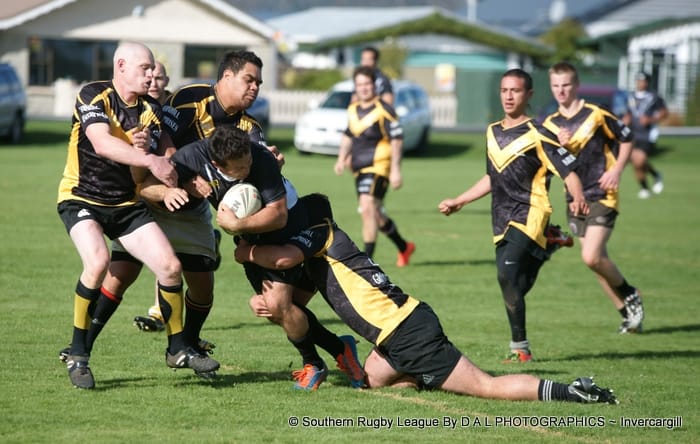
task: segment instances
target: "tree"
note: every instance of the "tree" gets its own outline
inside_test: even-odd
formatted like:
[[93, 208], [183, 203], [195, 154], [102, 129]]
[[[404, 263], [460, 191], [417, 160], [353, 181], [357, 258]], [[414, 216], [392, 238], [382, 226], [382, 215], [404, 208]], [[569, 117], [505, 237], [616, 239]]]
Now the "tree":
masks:
[[577, 41], [587, 36], [585, 29], [580, 23], [571, 18], [566, 18], [555, 25], [539, 37], [540, 41], [554, 48], [554, 53], [550, 57], [549, 63], [555, 63], [559, 61], [568, 61], [572, 63], [577, 63], [582, 62], [578, 46]]

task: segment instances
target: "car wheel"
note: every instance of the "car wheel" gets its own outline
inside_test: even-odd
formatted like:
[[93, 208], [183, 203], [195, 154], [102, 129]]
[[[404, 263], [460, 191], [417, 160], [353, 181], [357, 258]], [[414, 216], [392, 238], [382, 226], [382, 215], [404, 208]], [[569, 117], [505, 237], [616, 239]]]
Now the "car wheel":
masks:
[[429, 127], [425, 127], [422, 132], [418, 143], [413, 151], [414, 155], [420, 155], [426, 153], [429, 142], [429, 137], [430, 129]]
[[11, 126], [10, 130], [8, 134], [8, 141], [12, 144], [17, 144], [21, 141], [23, 133], [24, 125], [23, 118], [19, 115], [17, 115], [14, 120]]

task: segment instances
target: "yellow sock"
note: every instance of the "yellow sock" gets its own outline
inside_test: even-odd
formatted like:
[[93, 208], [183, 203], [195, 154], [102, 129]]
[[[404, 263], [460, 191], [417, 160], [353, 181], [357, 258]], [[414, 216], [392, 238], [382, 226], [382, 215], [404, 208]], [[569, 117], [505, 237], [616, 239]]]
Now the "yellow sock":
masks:
[[182, 332], [183, 328], [183, 295], [182, 286], [176, 287], [164, 287], [159, 284], [158, 288], [159, 296], [159, 303], [162, 315], [165, 322], [166, 332], [168, 336]]

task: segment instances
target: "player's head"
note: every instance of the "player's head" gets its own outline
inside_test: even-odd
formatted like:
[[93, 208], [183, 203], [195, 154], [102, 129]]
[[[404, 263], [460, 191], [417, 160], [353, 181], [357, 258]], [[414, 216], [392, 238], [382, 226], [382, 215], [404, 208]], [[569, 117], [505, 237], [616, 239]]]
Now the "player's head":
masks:
[[169, 80], [165, 66], [160, 62], [156, 61], [153, 72], [151, 84], [148, 91], [148, 94], [163, 104], [167, 97], [166, 88], [168, 86]]
[[578, 74], [576, 68], [571, 64], [567, 62], [560, 62], [551, 66], [549, 70], [550, 89], [553, 96], [557, 102], [561, 105], [567, 106], [577, 99], [577, 91], [579, 84]]
[[378, 62], [380, 54], [377, 48], [371, 46], [367, 46], [362, 49], [360, 57], [360, 65], [375, 68]]
[[525, 114], [530, 100], [533, 94], [533, 84], [532, 77], [522, 69], [517, 68], [506, 71], [502, 76], [500, 86], [500, 93], [501, 103], [505, 114], [511, 117], [519, 117]]
[[154, 58], [152, 53], [149, 48], [140, 43], [134, 42], [124, 42], [119, 45], [115, 51], [113, 59], [113, 81], [120, 95], [127, 101], [131, 100], [131, 95], [143, 95], [147, 94], [152, 78], [154, 66]]
[[359, 101], [367, 101], [372, 99], [375, 95], [375, 83], [376, 77], [375, 72], [372, 68], [365, 66], [358, 66], [353, 73], [353, 77], [355, 93]]
[[235, 112], [249, 108], [257, 97], [262, 80], [262, 61], [254, 52], [238, 50], [227, 53], [220, 62], [216, 86], [217, 97], [225, 107], [227, 112]]
[[333, 216], [330, 201], [326, 195], [319, 193], [313, 193], [300, 198], [307, 211], [310, 226], [326, 223], [325, 220], [333, 221]]
[[644, 72], [639, 72], [635, 75], [636, 85], [636, 89], [639, 91], [643, 91], [648, 89], [649, 87], [649, 83], [651, 79], [651, 77], [648, 73]]
[[251, 144], [249, 135], [244, 131], [232, 125], [217, 126], [208, 143], [208, 151], [214, 165], [228, 178], [242, 180], [248, 177], [252, 163]]

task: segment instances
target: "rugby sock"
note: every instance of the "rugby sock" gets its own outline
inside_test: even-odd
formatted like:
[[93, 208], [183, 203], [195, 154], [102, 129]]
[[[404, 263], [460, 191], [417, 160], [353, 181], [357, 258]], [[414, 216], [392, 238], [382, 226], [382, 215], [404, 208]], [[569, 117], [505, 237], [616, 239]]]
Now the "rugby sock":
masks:
[[73, 333], [71, 344], [71, 354], [78, 355], [88, 355], [88, 349], [86, 343], [87, 333], [91, 323], [91, 315], [94, 310], [95, 302], [98, 298], [100, 294], [100, 288], [92, 289], [88, 288], [78, 281], [75, 292], [74, 301], [74, 310]]
[[208, 316], [212, 307], [212, 303], [206, 304], [198, 304], [191, 300], [188, 289], [185, 295], [185, 313], [184, 336], [187, 343], [193, 346], [197, 346], [200, 338], [199, 338], [202, 327]]
[[309, 332], [302, 338], [295, 341], [288, 337], [289, 340], [299, 352], [302, 357], [303, 363], [304, 365], [311, 364], [319, 368], [323, 368], [323, 361], [318, 354], [311, 336], [310, 332]]
[[544, 379], [540, 381], [538, 388], [538, 399], [542, 401], [568, 401], [581, 402], [581, 399], [577, 396], [570, 393], [567, 384], [559, 383]]
[[101, 332], [104, 327], [118, 307], [122, 300], [121, 296], [115, 295], [109, 292], [103, 287], [100, 290], [100, 295], [98, 298], [91, 323], [87, 333], [86, 346], [88, 353], [92, 350], [94, 342]]
[[632, 295], [636, 292], [636, 288], [630, 285], [629, 285], [627, 281], [623, 279], [623, 283], [619, 286], [615, 288], [621, 296], [623, 300], [628, 296]]
[[365, 242], [364, 245], [364, 249], [365, 255], [366, 253], [368, 257], [372, 258], [375, 248], [376, 243], [374, 242]]
[[298, 306], [307, 316], [309, 327], [309, 334], [313, 339], [314, 343], [330, 354], [334, 358], [343, 353], [346, 345], [333, 333], [324, 327], [318, 320], [314, 313], [310, 311], [307, 307], [298, 305]]
[[171, 353], [176, 353], [186, 347], [182, 333], [183, 327], [182, 315], [183, 311], [183, 295], [182, 282], [178, 285], [170, 287], [164, 286], [158, 282], [158, 300], [168, 336], [168, 348]]
[[509, 345], [511, 350], [527, 350], [529, 353], [529, 342], [526, 338], [525, 340], [519, 341], [517, 342], [511, 341]]
[[384, 226], [380, 227], [380, 231], [390, 238], [396, 246], [400, 252], [404, 252], [407, 247], [406, 242], [400, 235], [396, 226], [394, 222], [391, 218], [388, 218], [386, 223]]
[[618, 311], [624, 320], [625, 319], [627, 318], [627, 308], [623, 306], [623, 307], [618, 310]]
[[645, 177], [644, 179], [640, 180], [639, 183], [642, 189], [644, 189], [648, 190], [648, 183]]

